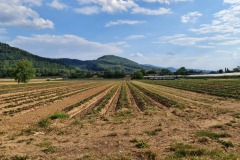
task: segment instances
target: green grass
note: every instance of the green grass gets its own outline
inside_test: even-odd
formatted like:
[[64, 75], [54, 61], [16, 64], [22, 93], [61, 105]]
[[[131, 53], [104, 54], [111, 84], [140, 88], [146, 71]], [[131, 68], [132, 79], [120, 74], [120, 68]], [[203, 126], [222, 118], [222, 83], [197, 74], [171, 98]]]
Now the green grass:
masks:
[[38, 146], [43, 149], [41, 150], [45, 153], [54, 153], [56, 151], [56, 147], [52, 145], [52, 143], [48, 141], [43, 141], [43, 142], [37, 145]]
[[11, 160], [27, 160], [28, 158], [28, 156], [21, 156], [17, 155], [13, 157], [12, 156]]
[[215, 133], [208, 131], [202, 130], [198, 132], [197, 135], [199, 136], [203, 136], [211, 138], [209, 139], [218, 140], [220, 138], [224, 138], [231, 137], [229, 134], [225, 133], [221, 133], [217, 134], [219, 133]]
[[128, 119], [133, 117], [133, 114], [131, 110], [122, 110], [124, 111], [119, 110], [119, 112], [118, 110], [114, 116], [115, 120], [120, 121]]
[[240, 119], [240, 113], [236, 113], [232, 114], [233, 117], [239, 119]]
[[51, 124], [51, 120], [60, 119], [70, 118], [69, 117], [69, 115], [65, 113], [59, 112], [55, 112], [54, 114], [48, 117], [43, 119], [38, 122], [38, 126], [42, 128], [46, 128], [47, 127]]
[[69, 115], [65, 113], [59, 112], [57, 112], [55, 113], [48, 118], [52, 120], [58, 119], [69, 118]]
[[148, 151], [143, 154], [143, 156], [148, 160], [156, 160], [157, 159], [157, 155], [151, 151]]
[[149, 146], [149, 144], [145, 141], [142, 141], [138, 142], [135, 146], [138, 148], [148, 148]]
[[132, 138], [134, 139], [130, 140], [131, 143], [138, 143], [140, 141], [136, 138]]
[[46, 119], [43, 119], [38, 122], [38, 126], [42, 128], [48, 127], [51, 123], [49, 119], [48, 118], [44, 118]]
[[223, 146], [227, 148], [232, 147], [234, 147], [234, 144], [230, 141], [224, 141], [219, 139], [222, 138], [227, 138], [232, 136], [226, 133], [215, 133], [207, 131], [201, 130], [203, 131], [200, 131], [196, 134], [199, 136], [204, 137], [208, 137], [213, 140], [214, 140], [219, 143], [223, 145]]
[[234, 147], [234, 144], [230, 141], [225, 141], [219, 140], [219, 144], [220, 143], [227, 148], [232, 147]]
[[163, 160], [179, 160], [183, 159], [192, 160], [238, 160], [239, 158], [240, 157], [236, 154], [231, 154], [225, 153], [221, 151], [215, 149], [211, 150], [209, 150], [205, 148], [198, 148], [195, 146], [187, 144], [181, 143], [175, 143], [177, 144], [173, 144], [170, 148], [170, 151], [174, 152]]

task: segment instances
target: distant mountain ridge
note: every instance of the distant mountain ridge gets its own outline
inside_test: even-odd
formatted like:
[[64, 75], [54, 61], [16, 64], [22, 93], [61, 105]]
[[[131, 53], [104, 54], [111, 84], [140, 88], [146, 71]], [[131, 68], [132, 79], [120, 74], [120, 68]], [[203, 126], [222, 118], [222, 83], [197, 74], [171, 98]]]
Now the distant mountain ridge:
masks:
[[10, 45], [4, 43], [0, 43], [0, 77], [6, 77], [10, 76], [10, 70], [18, 60], [25, 59], [32, 61], [34, 66], [39, 74], [39, 76], [57, 76], [67, 74], [71, 74], [72, 71], [80, 69], [80, 70], [97, 71], [117, 70], [126, 72], [127, 73], [131, 73], [137, 70], [144, 69], [153, 69], [150, 67], [144, 66], [137, 63], [126, 58], [118, 57], [119, 56], [109, 55], [103, 56], [95, 60], [90, 60], [84, 61], [75, 59], [63, 58], [58, 59], [46, 58], [38, 56], [23, 50], [15, 47], [11, 47]]
[[[153, 70], [159, 71], [164, 67], [160, 67], [148, 64], [142, 65], [135, 62], [126, 58], [121, 57], [113, 55], [106, 55], [99, 58], [95, 60], [87, 60], [85, 61], [76, 59], [62, 58], [57, 59], [47, 58], [41, 57], [28, 52], [21, 49], [9, 46], [8, 44], [0, 43], [0, 77], [5, 77], [9, 76], [9, 68], [12, 68], [17, 61], [21, 59], [26, 59], [32, 61], [34, 66], [37, 70], [40, 76], [57, 76], [66, 74], [70, 74], [75, 71], [80, 69], [81, 70], [97, 72], [100, 71], [106, 71], [110, 70], [117, 71], [115, 70], [123, 71], [127, 73], [131, 73], [135, 71], [143, 69], [148, 70]], [[174, 72], [178, 69], [172, 67], [167, 67], [170, 71]]]
[[14, 65], [16, 62], [22, 59], [26, 59], [32, 62], [34, 66], [37, 70], [37, 73], [39, 73], [39, 75], [59, 75], [61, 72], [61, 74], [68, 73], [72, 70], [74, 70], [74, 68], [59, 61], [54, 59], [46, 58], [35, 55], [21, 49], [9, 46], [9, 45], [4, 43], [0, 43], [0, 77], [9, 77], [10, 75], [10, 70]]
[[105, 55], [95, 60], [91, 60], [85, 61], [73, 59], [65, 59], [67, 58], [61, 59], [56, 59], [63, 63], [69, 65], [81, 68], [81, 69], [85, 69], [95, 71], [117, 70], [119, 70], [124, 71], [128, 73], [138, 70], [143, 69], [149, 69], [149, 67], [146, 67], [128, 59], [112, 55]]
[[[162, 69], [166, 67], [162, 67], [149, 64], [143, 64], [143, 66], [149, 67], [155, 69], [153, 68]], [[170, 70], [172, 72], [176, 72], [177, 70], [177, 68], [171, 67], [167, 67], [166, 69]]]

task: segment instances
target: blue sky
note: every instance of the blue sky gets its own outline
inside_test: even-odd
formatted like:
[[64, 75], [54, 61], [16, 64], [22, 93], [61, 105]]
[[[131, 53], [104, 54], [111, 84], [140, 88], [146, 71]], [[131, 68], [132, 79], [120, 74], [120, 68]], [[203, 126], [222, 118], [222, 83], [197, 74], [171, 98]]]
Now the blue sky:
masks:
[[55, 58], [71, 58], [85, 60], [95, 59], [103, 55], [115, 55], [125, 57], [143, 64], [150, 64], [165, 67], [181, 67], [207, 69], [216, 70], [227, 67], [231, 69], [240, 65], [240, 0], [0, 0], [0, 41], [8, 43], [12, 46], [21, 48], [39, 56]]

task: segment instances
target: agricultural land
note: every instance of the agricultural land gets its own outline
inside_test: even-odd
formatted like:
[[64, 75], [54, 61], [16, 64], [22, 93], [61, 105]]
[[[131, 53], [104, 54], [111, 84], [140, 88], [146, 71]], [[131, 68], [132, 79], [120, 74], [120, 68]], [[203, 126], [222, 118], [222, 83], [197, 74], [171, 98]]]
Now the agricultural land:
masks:
[[0, 82], [0, 159], [5, 160], [29, 159], [36, 160], [54, 160], [79, 159], [94, 160], [98, 159], [107, 160], [129, 160], [133, 159], [158, 160], [173, 160], [177, 159], [202, 160], [238, 160], [240, 156], [240, 79], [211, 79], [205, 80], [201, 79], [191, 80], [186, 80], [159, 81], [145, 80], [140, 81], [120, 80], [77, 80], [43, 81], [17, 85], [12, 82]]

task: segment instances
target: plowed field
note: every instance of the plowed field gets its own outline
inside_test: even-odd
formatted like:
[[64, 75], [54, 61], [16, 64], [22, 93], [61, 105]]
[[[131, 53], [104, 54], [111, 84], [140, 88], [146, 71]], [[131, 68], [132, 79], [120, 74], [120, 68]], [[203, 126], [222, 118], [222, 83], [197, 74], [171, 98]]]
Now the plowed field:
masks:
[[226, 98], [223, 96], [216, 96], [212, 94], [189, 91], [191, 89], [182, 89], [174, 84], [173, 88], [161, 83], [152, 82], [105, 80], [90, 80], [88, 81], [70, 81], [27, 84], [21, 85], [0, 85], [0, 159], [40, 159], [59, 160], [90, 159], [117, 160], [140, 159], [152, 160], [157, 159], [163, 160], [186, 159], [203, 160], [207, 159], [226, 160], [238, 160], [240, 156], [240, 104], [238, 91], [234, 92], [234, 96], [230, 96]]

